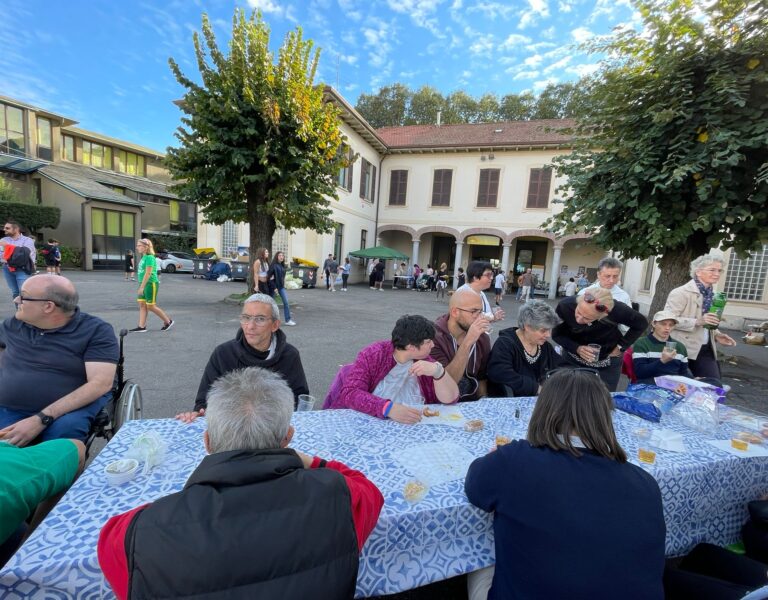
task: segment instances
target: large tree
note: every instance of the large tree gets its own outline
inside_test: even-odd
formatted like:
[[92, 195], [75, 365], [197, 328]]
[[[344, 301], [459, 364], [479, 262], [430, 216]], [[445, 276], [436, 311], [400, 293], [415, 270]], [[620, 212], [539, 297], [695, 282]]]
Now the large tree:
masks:
[[712, 248], [733, 248], [741, 254], [758, 247], [768, 239], [768, 9], [765, 4], [743, 0], [722, 0], [706, 5], [689, 0], [665, 0], [661, 2], [635, 2], [645, 22], [645, 33], [622, 31], [606, 43], [592, 47], [611, 56], [592, 84], [588, 114], [578, 123], [574, 153], [555, 159], [557, 173], [567, 177], [567, 184], [560, 191], [564, 210], [546, 223], [557, 233], [588, 232], [598, 245], [618, 251], [624, 258], [657, 258], [661, 273], [649, 314], [662, 307], [670, 290], [689, 279], [688, 262]]
[[[311, 41], [304, 39], [300, 27], [288, 33], [275, 58], [269, 47], [270, 30], [257, 12], [248, 17], [239, 9], [233, 17], [232, 35], [227, 56], [219, 50], [207, 14], [202, 17], [202, 41], [196, 32], [193, 37], [201, 85], [186, 77], [172, 58], [168, 62], [179, 83], [187, 90], [180, 104], [185, 115], [176, 134], [181, 147], [168, 149], [167, 166], [177, 183], [174, 188], [181, 198], [198, 203], [206, 222], [220, 225], [230, 220], [249, 223], [251, 257], [262, 246], [270, 249], [277, 223], [290, 231], [306, 228], [328, 233], [333, 228], [329, 198], [336, 198], [335, 175], [345, 159], [339, 150], [342, 143], [337, 107], [323, 101], [323, 87], [314, 83], [319, 56]], [[251, 276], [248, 289], [254, 289]]]
[[377, 128], [389, 126], [401, 126], [405, 124], [408, 106], [411, 100], [412, 92], [406, 85], [399, 83], [395, 83], [383, 87], [375, 94], [361, 94], [355, 107], [373, 127]]

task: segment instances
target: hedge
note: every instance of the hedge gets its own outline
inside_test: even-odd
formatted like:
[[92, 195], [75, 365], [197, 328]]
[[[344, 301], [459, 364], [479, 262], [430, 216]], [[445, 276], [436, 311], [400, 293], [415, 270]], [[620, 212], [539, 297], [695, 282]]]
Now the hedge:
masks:
[[4, 223], [10, 220], [14, 220], [20, 223], [22, 230], [27, 231], [33, 235], [43, 228], [55, 229], [59, 226], [61, 215], [61, 210], [57, 207], [44, 206], [13, 202], [0, 202], [0, 222]]

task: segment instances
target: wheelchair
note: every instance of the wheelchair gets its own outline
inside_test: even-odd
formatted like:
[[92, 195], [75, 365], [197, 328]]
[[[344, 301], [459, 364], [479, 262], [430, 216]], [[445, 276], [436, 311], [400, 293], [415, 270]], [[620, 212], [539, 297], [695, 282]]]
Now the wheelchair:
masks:
[[119, 334], [119, 357], [117, 365], [115, 381], [110, 401], [101, 410], [94, 419], [86, 443], [86, 457], [89, 453], [92, 444], [96, 437], [104, 438], [107, 442], [113, 437], [126, 421], [140, 419], [142, 408], [142, 395], [138, 384], [124, 380], [124, 338], [128, 333], [128, 329], [122, 329]]

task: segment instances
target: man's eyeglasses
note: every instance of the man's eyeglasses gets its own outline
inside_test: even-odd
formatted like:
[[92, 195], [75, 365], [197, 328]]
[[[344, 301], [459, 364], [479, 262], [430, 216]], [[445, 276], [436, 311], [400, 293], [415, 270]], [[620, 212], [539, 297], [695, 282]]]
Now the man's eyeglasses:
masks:
[[565, 372], [575, 373], [580, 372], [589, 373], [599, 377], [598, 371], [592, 368], [578, 367], [571, 368], [567, 367], [562, 367], [560, 368], [552, 369], [545, 374], [545, 379], [548, 379], [554, 375], [558, 373]]
[[261, 315], [254, 315], [241, 314], [239, 318], [240, 322], [243, 324], [253, 323], [260, 326], [272, 321], [273, 319], [269, 317]]
[[35, 298], [23, 296], [22, 294], [19, 294], [18, 299], [20, 305], [24, 302], [52, 302], [54, 305], [59, 306], [55, 301], [49, 299], [41, 298]]
[[467, 312], [474, 316], [475, 316], [483, 312], [483, 308], [466, 309], [458, 307], [455, 307], [459, 310], [463, 312]]
[[482, 277], [488, 278], [492, 279], [493, 277], [493, 273], [491, 272], [486, 272], [482, 274]]
[[593, 304], [596, 311], [600, 313], [608, 313], [608, 308], [606, 305], [599, 302], [597, 300], [593, 295], [589, 293], [585, 293], [583, 298], [585, 302], [589, 304]]

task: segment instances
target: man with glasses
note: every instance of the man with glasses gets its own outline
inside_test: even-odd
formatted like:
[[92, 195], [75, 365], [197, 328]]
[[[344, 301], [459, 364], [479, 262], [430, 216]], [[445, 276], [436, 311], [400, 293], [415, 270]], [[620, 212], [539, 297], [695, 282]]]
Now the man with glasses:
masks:
[[463, 288], [457, 290], [450, 298], [448, 313], [441, 316], [435, 321], [435, 338], [431, 356], [444, 366], [449, 376], [455, 380], [459, 388], [460, 401], [476, 400], [487, 395], [487, 376], [486, 369], [491, 349], [489, 336], [484, 334], [489, 331], [489, 321], [483, 314], [482, 301], [479, 294], [471, 289]]
[[86, 440], [92, 420], [110, 399], [119, 355], [118, 343], [112, 327], [101, 319], [81, 312], [77, 306], [79, 298], [73, 283], [62, 276], [44, 274], [27, 279], [15, 301], [17, 308], [15, 315], [3, 322], [0, 330], [0, 440], [21, 447], [33, 442], [62, 438]]
[[[23, 284], [30, 276], [34, 270], [36, 258], [36, 252], [34, 240], [30, 237], [24, 236], [21, 232], [20, 223], [9, 219], [4, 226], [4, 237], [0, 239], [0, 246], [2, 246], [0, 253], [4, 264], [3, 269], [4, 276], [11, 292], [13, 299], [17, 297]], [[22, 267], [9, 264], [14, 247], [23, 248], [27, 248], [29, 252], [29, 257], [32, 270], [26, 270]]]
[[[552, 339], [562, 347], [562, 358], [565, 363], [579, 367], [589, 367], [596, 370], [610, 391], [616, 391], [620, 377], [621, 354], [634, 343], [644, 332], [648, 324], [647, 319], [640, 313], [620, 302], [615, 302], [609, 290], [597, 287], [580, 296], [563, 298], [557, 306], [556, 313], [562, 321], [552, 332]], [[625, 325], [628, 329], [623, 333], [618, 325]], [[619, 368], [614, 365], [618, 362]]]
[[255, 293], [245, 300], [240, 317], [240, 327], [234, 339], [219, 345], [214, 350], [205, 368], [198, 390], [193, 411], [180, 413], [175, 418], [187, 423], [206, 413], [208, 391], [215, 381], [225, 374], [231, 371], [248, 367], [260, 367], [278, 373], [286, 380], [294, 395], [295, 405], [300, 394], [308, 394], [309, 390], [299, 352], [296, 348], [287, 342], [285, 334], [280, 328], [279, 309], [273, 298], [265, 294]]
[[459, 289], [472, 289], [480, 295], [482, 303], [484, 316], [491, 322], [498, 320], [503, 320], [505, 315], [504, 311], [499, 306], [493, 311], [484, 291], [489, 288], [493, 282], [493, 269], [491, 263], [486, 261], [471, 261], [467, 268], [467, 283]]

